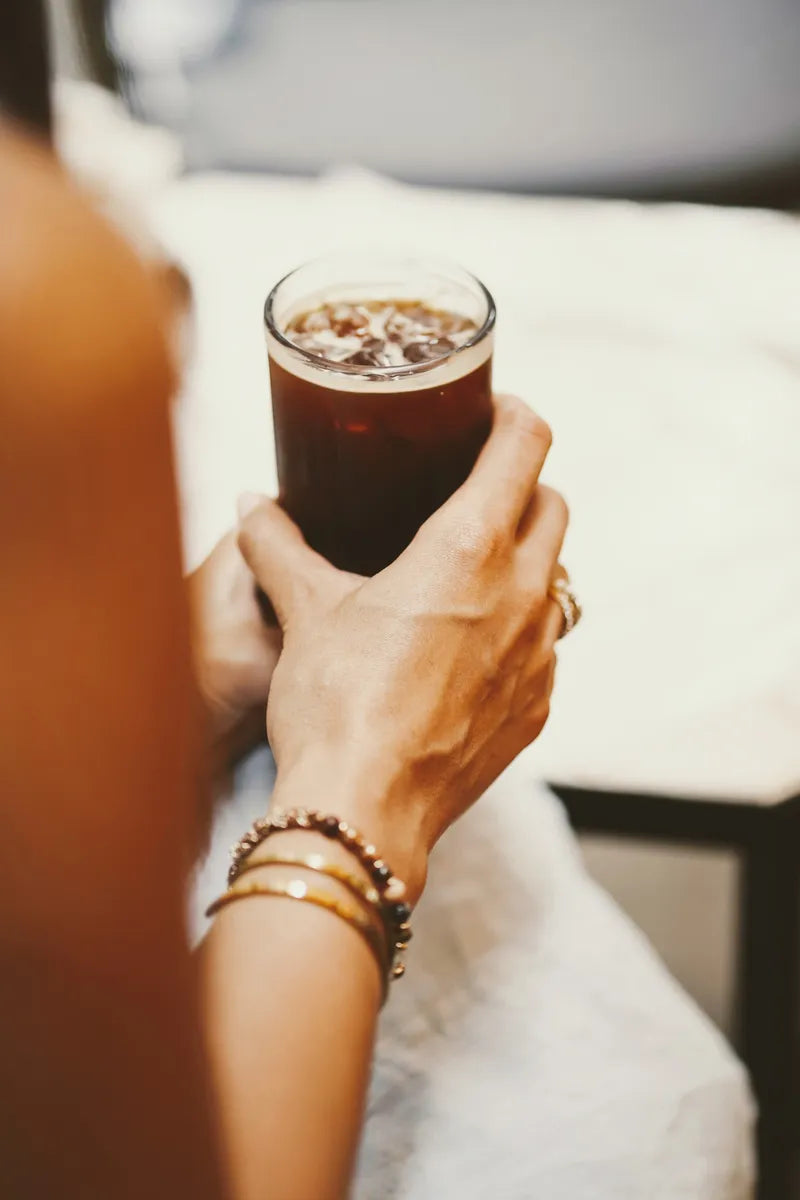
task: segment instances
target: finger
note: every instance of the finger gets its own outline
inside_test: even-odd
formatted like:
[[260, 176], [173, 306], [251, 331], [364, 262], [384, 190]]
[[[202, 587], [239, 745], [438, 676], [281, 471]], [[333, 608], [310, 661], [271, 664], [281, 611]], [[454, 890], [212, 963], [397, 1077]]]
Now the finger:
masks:
[[[531, 682], [531, 697], [530, 706], [533, 711], [539, 710], [546, 720], [549, 709], [550, 699], [554, 688], [557, 659], [555, 652], [555, 642], [548, 645], [547, 657], [544, 665]], [[549, 644], [550, 631], [549, 627], [546, 636]]]
[[270, 599], [281, 627], [295, 616], [298, 610], [318, 588], [335, 570], [326, 560], [308, 546], [297, 526], [277, 503], [265, 497], [245, 496], [239, 504], [240, 518], [237, 542], [240, 552], [259, 585]]
[[530, 502], [551, 443], [550, 428], [523, 401], [511, 396], [499, 395], [494, 398], [494, 415], [491, 433], [479, 456], [472, 473], [452, 499], [456, 506], [467, 503], [477, 509], [484, 519], [515, 529]]
[[550, 657], [546, 674], [542, 689], [542, 698], [536, 709], [535, 725], [538, 725], [536, 736], [540, 733], [548, 721], [551, 710], [552, 695], [554, 690], [557, 661], [554, 651]]
[[[560, 640], [566, 633], [575, 628], [582, 615], [580, 606], [571, 587], [569, 574], [560, 562], [556, 564], [546, 596], [550, 619], [547, 630], [548, 636], [554, 627], [556, 640]], [[560, 583], [567, 583], [566, 595], [563, 588], [554, 586]]]
[[563, 635], [565, 627], [565, 618], [561, 607], [555, 599], [548, 592], [546, 605], [542, 623], [542, 643], [548, 650], [554, 654], [556, 644]]
[[567, 505], [560, 493], [544, 485], [538, 485], [530, 504], [519, 527], [519, 554], [524, 570], [530, 573], [532, 586], [541, 589], [547, 587], [554, 577], [568, 524], [569, 516]]

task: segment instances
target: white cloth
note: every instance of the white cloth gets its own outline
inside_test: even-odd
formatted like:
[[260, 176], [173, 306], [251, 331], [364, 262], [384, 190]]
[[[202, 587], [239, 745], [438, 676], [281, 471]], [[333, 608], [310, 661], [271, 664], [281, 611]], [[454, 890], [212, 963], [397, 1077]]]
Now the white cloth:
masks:
[[[717, 1031], [671, 979], [640, 933], [586, 874], [559, 805], [551, 793], [537, 782], [531, 754], [523, 756], [439, 845], [432, 860], [429, 885], [416, 913], [406, 977], [394, 984], [382, 1019], [368, 1114], [355, 1192], [356, 1200], [707, 1200], [742, 1200], [751, 1195], [753, 1112], [743, 1071]], [[240, 771], [235, 795], [219, 811], [210, 854], [199, 875], [194, 902], [195, 930], [202, 931], [202, 909], [224, 884], [228, 847], [263, 810], [274, 772], [267, 750], [256, 752]]]

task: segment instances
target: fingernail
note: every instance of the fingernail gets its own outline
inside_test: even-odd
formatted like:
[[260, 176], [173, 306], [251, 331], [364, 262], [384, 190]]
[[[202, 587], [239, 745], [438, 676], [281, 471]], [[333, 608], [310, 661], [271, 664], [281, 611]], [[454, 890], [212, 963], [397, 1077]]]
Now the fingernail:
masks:
[[242, 521], [263, 502], [264, 497], [252, 492], [244, 492], [238, 497], [236, 507], [239, 520]]

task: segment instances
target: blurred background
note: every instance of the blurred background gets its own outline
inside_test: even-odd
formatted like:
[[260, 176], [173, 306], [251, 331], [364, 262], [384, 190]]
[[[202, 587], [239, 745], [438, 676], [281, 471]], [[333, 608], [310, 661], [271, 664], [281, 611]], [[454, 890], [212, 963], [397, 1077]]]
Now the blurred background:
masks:
[[[50, 0], [56, 73], [68, 79], [94, 79], [119, 92], [134, 115], [177, 134], [188, 169], [315, 174], [340, 164], [357, 164], [413, 184], [514, 192], [791, 208], [800, 202], [800, 8], [796, 0], [404, 0], [139, 0]], [[724, 1029], [730, 1031], [740, 864], [735, 853], [722, 849], [584, 834], [582, 845], [590, 869], [647, 933], [679, 980]]]
[[52, 0], [59, 65], [68, 73], [89, 69], [107, 84], [119, 83], [136, 112], [179, 133], [191, 166], [314, 173], [335, 161], [355, 162], [409, 181], [545, 192], [689, 199], [756, 204], [791, 203], [800, 193], [800, 6], [790, 0], [462, 0], [156, 0], [72, 0], [89, 33], [82, 45], [71, 34], [71, 0]]

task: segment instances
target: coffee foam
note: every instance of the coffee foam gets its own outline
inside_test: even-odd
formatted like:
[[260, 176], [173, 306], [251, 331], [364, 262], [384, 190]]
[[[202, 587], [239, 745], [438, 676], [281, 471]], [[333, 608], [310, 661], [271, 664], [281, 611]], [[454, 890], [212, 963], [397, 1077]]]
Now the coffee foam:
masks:
[[377, 392], [385, 389], [393, 392], [412, 391], [445, 386], [477, 369], [492, 355], [494, 336], [490, 331], [477, 343], [456, 349], [447, 356], [429, 363], [408, 365], [403, 367], [369, 368], [348, 367], [306, 356], [303, 351], [287, 347], [267, 331], [266, 340], [269, 355], [277, 365], [298, 378], [321, 387], [348, 392]]
[[[444, 386], [472, 372], [490, 357], [493, 346], [493, 330], [474, 342], [479, 333], [473, 318], [450, 307], [445, 312], [417, 302], [373, 295], [369, 299], [319, 298], [295, 304], [282, 315], [281, 332], [292, 345], [287, 345], [267, 329], [268, 353], [277, 364], [302, 380], [341, 391], [377, 391], [389, 386], [393, 392]], [[413, 361], [412, 353], [425, 353], [423, 361]], [[331, 327], [332, 321], [339, 325], [339, 333]], [[347, 362], [357, 355], [363, 360]]]

